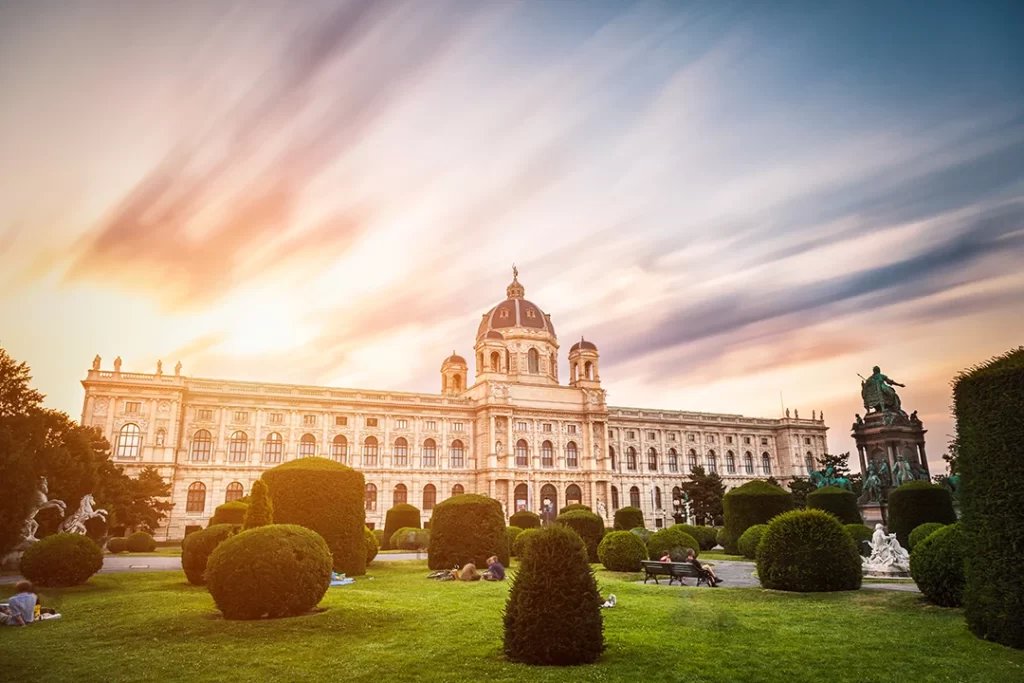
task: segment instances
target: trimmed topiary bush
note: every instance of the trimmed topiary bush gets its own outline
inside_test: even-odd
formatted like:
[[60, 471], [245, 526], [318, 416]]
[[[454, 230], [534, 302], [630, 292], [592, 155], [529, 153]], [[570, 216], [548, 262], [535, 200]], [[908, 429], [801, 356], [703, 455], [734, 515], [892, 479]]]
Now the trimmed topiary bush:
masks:
[[937, 530], [948, 525], [946, 525], [935, 522], [929, 522], [916, 527], [910, 534], [908, 538], [908, 550], [911, 551], [922, 541]]
[[505, 533], [504, 517], [500, 504], [497, 500], [477, 494], [462, 494], [444, 500], [435, 507], [431, 521], [431, 533], [428, 556], [428, 566], [432, 569], [450, 568], [456, 565], [461, 566], [470, 562], [479, 567], [486, 566], [486, 560], [494, 554], [504, 566], [508, 566], [510, 554]]
[[598, 547], [598, 556], [600, 561], [606, 569], [613, 571], [632, 572], [641, 571], [641, 561], [648, 559], [647, 548], [637, 535], [626, 531], [611, 531], [605, 535]]
[[248, 509], [248, 504], [240, 501], [233, 501], [217, 506], [214, 513], [209, 522], [209, 526], [221, 524], [229, 524], [241, 526], [245, 521], [246, 514]]
[[784, 513], [775, 517], [764, 532], [757, 550], [756, 565], [759, 578], [763, 588], [800, 592], [827, 592], [859, 589], [862, 581], [862, 560], [855, 543], [834, 515], [819, 510], [799, 510]]
[[392, 549], [419, 551], [429, 548], [430, 531], [413, 527], [405, 527], [395, 531], [392, 537]]
[[378, 543], [378, 547], [382, 549], [383, 545], [384, 531], [381, 529], [373, 529], [372, 531]]
[[645, 522], [642, 510], [636, 507], [628, 506], [616, 510], [614, 514], [614, 523], [613, 525], [616, 530], [631, 530], [635, 528], [645, 528]]
[[901, 545], [908, 548], [910, 532], [922, 524], [932, 522], [951, 524], [957, 521], [950, 494], [945, 487], [916, 479], [892, 490], [888, 493], [888, 530], [896, 535]]
[[687, 524], [675, 524], [668, 528], [677, 529], [693, 537], [698, 542], [700, 547], [694, 550], [711, 550], [717, 544], [717, 535], [719, 530], [715, 528], [706, 526], [699, 526]]
[[598, 562], [597, 549], [604, 535], [604, 524], [602, 519], [596, 514], [587, 510], [577, 509], [560, 514], [555, 521], [572, 529], [580, 535], [586, 545], [589, 561]]
[[962, 605], [965, 582], [965, 562], [967, 554], [965, 550], [965, 541], [960, 523], [941, 527], [920, 541], [910, 557], [910, 568], [912, 577], [924, 596], [931, 602], [944, 607], [957, 607]]
[[512, 581], [504, 614], [504, 654], [510, 661], [536, 665], [554, 665], [563, 666], [595, 662], [604, 650], [603, 623], [600, 605], [602, 601], [584, 543], [579, 534], [567, 527], [555, 525], [536, 532], [529, 549]]
[[647, 544], [654, 532], [646, 529], [642, 527], [638, 527], [629, 531], [637, 536], [645, 545]]
[[648, 557], [652, 560], [658, 560], [668, 552], [673, 561], [682, 561], [686, 559], [685, 552], [687, 548], [694, 549], [695, 555], [699, 555], [699, 544], [695, 538], [677, 529], [670, 528], [660, 530], [651, 535], [647, 543]]
[[594, 512], [590, 506], [578, 503], [574, 504], [567, 505], [560, 509], [559, 515], [563, 514], [567, 512], [576, 511], [583, 510], [581, 511]]
[[327, 543], [333, 558], [333, 570], [355, 576], [365, 574], [366, 550], [364, 537], [365, 519], [364, 499], [365, 481], [362, 473], [329, 459], [312, 457], [289, 461], [264, 472], [262, 478], [267, 484], [274, 507], [274, 519], [279, 524], [297, 524], [318, 532]]
[[514, 552], [512, 552], [516, 538], [524, 531], [520, 527], [510, 526], [506, 528], [506, 536], [511, 555], [515, 556]]
[[273, 523], [273, 506], [269, 496], [269, 490], [266, 484], [261, 478], [253, 483], [250, 499], [243, 522], [243, 529], [247, 530], [256, 527], [269, 525]]
[[524, 529], [541, 528], [541, 520], [540, 516], [533, 512], [526, 510], [515, 512], [509, 519], [509, 525]]
[[103, 566], [103, 552], [99, 545], [84, 535], [68, 533], [57, 533], [46, 537], [31, 545], [23, 554], [20, 561], [20, 573], [28, 580], [41, 586], [52, 587], [76, 586], [85, 582]]
[[[244, 531], [225, 540], [216, 547], [208, 562], [206, 577], [210, 594], [226, 619], [253, 619], [281, 617], [302, 614], [314, 608], [326, 592], [331, 581], [332, 559], [328, 545], [320, 534], [302, 526], [275, 524]], [[365, 546], [362, 557], [365, 565]]]
[[743, 556], [749, 559], [755, 559], [757, 549], [763, 534], [767, 528], [767, 524], [759, 524], [750, 527], [741, 535], [737, 543], [739, 551]]
[[727, 542], [727, 536], [724, 527], [718, 529], [716, 533], [716, 543], [724, 548], [726, 547]]
[[517, 537], [514, 543], [513, 550], [513, 556], [521, 560], [528, 549], [529, 545], [533, 538], [539, 530], [538, 528], [532, 528], [528, 529], [524, 529]]
[[129, 552], [153, 552], [156, 548], [156, 543], [153, 537], [149, 534], [143, 531], [138, 531], [128, 536], [126, 540], [126, 547]]
[[379, 544], [376, 537], [370, 529], [364, 527], [364, 539], [366, 547], [366, 564], [369, 565], [372, 560], [376, 557], [379, 551]]
[[189, 582], [195, 585], [204, 585], [206, 581], [205, 575], [209, 558], [219, 544], [237, 532], [240, 527], [232, 524], [211, 525], [205, 529], [190, 534], [182, 541], [182, 567]]
[[825, 486], [810, 492], [806, 497], [806, 509], [820, 509], [831, 513], [837, 517], [842, 524], [860, 524], [862, 521], [855, 494], [842, 488], [831, 486]]
[[764, 524], [780, 514], [792, 510], [793, 506], [792, 494], [766, 481], [755, 480], [731, 490], [723, 497], [724, 521], [724, 534], [720, 534], [718, 539], [727, 553], [738, 554], [739, 550], [737, 544], [740, 537], [747, 528], [756, 524]]
[[127, 539], [123, 537], [113, 537], [108, 540], [107, 547], [108, 552], [116, 554], [127, 552]]
[[421, 528], [421, 511], [411, 504], [401, 503], [396, 505], [387, 511], [384, 532], [384, 536], [385, 540], [383, 548], [388, 549], [397, 548], [391, 543], [391, 538], [394, 532], [402, 528], [413, 528], [417, 529]]
[[863, 524], [848, 524], [843, 527], [856, 542], [858, 549], [862, 555], [869, 554], [864, 552], [863, 541], [871, 541], [873, 533], [871, 528]]

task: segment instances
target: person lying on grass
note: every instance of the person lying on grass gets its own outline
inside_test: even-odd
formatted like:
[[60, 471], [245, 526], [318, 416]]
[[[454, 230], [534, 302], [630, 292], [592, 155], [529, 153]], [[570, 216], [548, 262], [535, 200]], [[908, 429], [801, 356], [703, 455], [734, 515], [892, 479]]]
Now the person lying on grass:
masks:
[[488, 565], [488, 569], [484, 572], [483, 577], [485, 580], [492, 581], [503, 581], [506, 577], [504, 566], [499, 562], [497, 556], [491, 556], [487, 561]]
[[8, 599], [8, 609], [10, 613], [7, 623], [13, 626], [23, 626], [31, 623], [34, 619], [38, 599], [33, 586], [29, 581], [18, 581], [15, 586], [15, 594]]
[[475, 581], [481, 579], [481, 575], [477, 570], [474, 564], [468, 562], [461, 570], [458, 576], [458, 580], [463, 581]]

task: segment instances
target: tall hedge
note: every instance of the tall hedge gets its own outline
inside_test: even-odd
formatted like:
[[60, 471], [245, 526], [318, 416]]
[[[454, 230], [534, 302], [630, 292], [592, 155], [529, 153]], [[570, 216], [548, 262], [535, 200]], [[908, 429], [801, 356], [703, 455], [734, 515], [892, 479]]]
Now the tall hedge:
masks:
[[888, 528], [891, 533], [895, 533], [901, 545], [906, 548], [909, 544], [909, 534], [917, 527], [924, 523], [933, 522], [944, 524], [951, 524], [957, 521], [950, 493], [945, 487], [920, 480], [915, 480], [904, 484], [897, 488], [890, 490], [888, 497]]
[[602, 518], [587, 509], [578, 508], [562, 513], [556, 518], [557, 522], [572, 529], [578, 533], [584, 541], [590, 562], [598, 562], [597, 549], [604, 535], [604, 524]]
[[756, 565], [759, 579], [764, 588], [801, 592], [821, 592], [855, 590], [861, 588], [863, 568], [861, 557], [854, 540], [834, 516], [819, 510], [795, 510], [776, 516], [769, 524], [762, 536], [756, 552]]
[[243, 529], [249, 529], [273, 524], [273, 506], [269, 496], [269, 491], [267, 485], [262, 479], [258, 479], [253, 484], [250, 501], [243, 524]]
[[394, 548], [391, 542], [391, 537], [397, 529], [406, 528], [414, 528], [419, 529], [421, 526], [421, 513], [419, 509], [410, 504], [404, 503], [400, 503], [388, 510], [386, 514], [383, 549], [390, 549]]
[[249, 507], [247, 503], [237, 501], [233, 501], [217, 506], [213, 515], [210, 520], [209, 526], [224, 524], [241, 525], [244, 523], [246, 514]]
[[324, 539], [333, 555], [333, 570], [355, 576], [366, 574], [366, 549], [364, 537], [365, 519], [364, 499], [365, 481], [362, 473], [334, 461], [323, 458], [302, 458], [281, 464], [263, 473], [262, 478], [267, 484], [274, 507], [274, 522], [279, 525], [296, 524], [317, 531]]
[[479, 494], [463, 494], [446, 499], [435, 507], [431, 521], [431, 533], [428, 554], [428, 566], [432, 569], [439, 569], [472, 563], [479, 567], [486, 566], [486, 559], [495, 554], [502, 564], [508, 567], [510, 554], [505, 529], [504, 515], [500, 503], [496, 500]]
[[509, 520], [509, 526], [514, 526], [522, 529], [541, 528], [541, 519], [539, 515], [533, 512], [526, 510], [522, 510], [513, 514]]
[[1002, 356], [963, 373], [955, 380], [953, 392], [959, 450], [957, 466], [963, 482], [960, 497], [963, 531], [969, 552], [965, 570], [966, 582], [963, 599], [968, 627], [977, 636], [1017, 648], [1024, 648], [1024, 550], [1024, 399], [1024, 347], [1019, 347]]
[[755, 480], [731, 490], [723, 497], [724, 521], [723, 532], [719, 534], [718, 539], [728, 554], [739, 554], [737, 543], [740, 537], [746, 529], [753, 525], [766, 523], [778, 515], [793, 509], [793, 499], [791, 493], [765, 481]]
[[856, 495], [851, 491], [832, 486], [826, 486], [814, 490], [806, 496], [806, 509], [820, 509], [836, 516], [842, 524], [862, 524], [862, 518], [857, 503]]
[[638, 527], [642, 528], [646, 526], [643, 513], [641, 509], [633, 506], [626, 506], [615, 511], [614, 516], [614, 528], [617, 530], [624, 530], [628, 531]]

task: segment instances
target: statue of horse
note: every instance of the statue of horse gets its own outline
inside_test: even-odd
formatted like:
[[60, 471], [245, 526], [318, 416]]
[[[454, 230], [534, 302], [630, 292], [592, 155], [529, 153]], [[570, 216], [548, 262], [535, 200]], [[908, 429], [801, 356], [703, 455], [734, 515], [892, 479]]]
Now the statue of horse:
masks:
[[34, 519], [40, 511], [50, 508], [56, 508], [60, 510], [62, 517], [66, 512], [66, 504], [60, 500], [48, 500], [48, 485], [46, 477], [39, 477], [39, 487], [35, 492], [29, 508], [29, 511], [22, 528], [22, 543], [32, 543], [38, 540], [35, 536], [40, 524]]
[[79, 507], [76, 512], [71, 515], [61, 523], [58, 531], [65, 533], [73, 533], [83, 535], [87, 533], [86, 522], [89, 520], [98, 517], [106, 521], [108, 512], [104, 509], [94, 510], [93, 507], [95, 501], [92, 494], [87, 494], [82, 497]]
[[827, 481], [824, 475], [820, 471], [811, 470], [808, 474], [809, 482], [817, 488], [820, 488], [827, 485]]
[[852, 485], [849, 479], [844, 477], [834, 477], [829, 481], [829, 485], [841, 488], [852, 492]]

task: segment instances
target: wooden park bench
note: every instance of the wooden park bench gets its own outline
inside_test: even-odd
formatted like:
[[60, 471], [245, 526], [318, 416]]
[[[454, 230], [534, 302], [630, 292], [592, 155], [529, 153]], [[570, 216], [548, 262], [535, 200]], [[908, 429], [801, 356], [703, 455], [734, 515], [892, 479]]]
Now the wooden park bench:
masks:
[[703, 584], [710, 586], [710, 582], [705, 572], [698, 569], [688, 562], [674, 562], [642, 561], [642, 566], [645, 572], [644, 584], [652, 577], [658, 585], [658, 576], [668, 576], [670, 586], [674, 580], [678, 580], [680, 585], [684, 585], [683, 579], [688, 577], [696, 579], [696, 586]]

